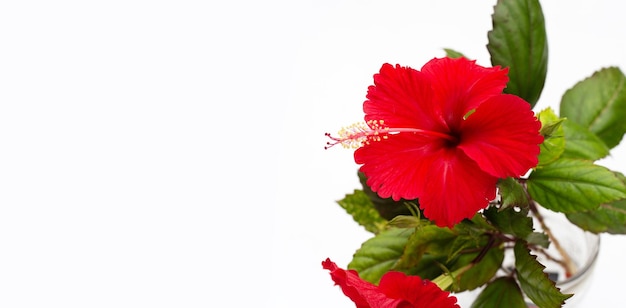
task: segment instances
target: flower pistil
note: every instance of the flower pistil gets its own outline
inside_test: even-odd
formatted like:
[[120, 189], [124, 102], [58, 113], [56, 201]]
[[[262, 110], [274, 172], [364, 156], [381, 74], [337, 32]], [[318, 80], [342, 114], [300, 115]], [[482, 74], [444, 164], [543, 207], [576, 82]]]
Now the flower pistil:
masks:
[[391, 128], [384, 125], [384, 120], [370, 120], [365, 123], [363, 122], [359, 122], [343, 128], [338, 133], [338, 137], [334, 137], [329, 133], [325, 133], [325, 135], [332, 140], [326, 143], [325, 149], [328, 149], [340, 143], [344, 148], [355, 149], [373, 142], [388, 139], [389, 135], [403, 133], [407, 133], [422, 134], [420, 135], [442, 138], [453, 143], [458, 143], [458, 137], [448, 134], [435, 131], [413, 128]]

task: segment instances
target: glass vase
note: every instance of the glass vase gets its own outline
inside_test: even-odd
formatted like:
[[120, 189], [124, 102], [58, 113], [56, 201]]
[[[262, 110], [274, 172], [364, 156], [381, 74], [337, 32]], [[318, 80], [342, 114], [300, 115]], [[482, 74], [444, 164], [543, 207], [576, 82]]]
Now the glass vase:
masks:
[[[536, 231], [541, 231], [552, 234], [558, 243], [552, 242], [544, 254], [535, 250], [531, 252], [537, 256], [537, 260], [546, 267], [544, 271], [556, 284], [563, 294], [575, 294], [564, 303], [567, 308], [576, 307], [583, 297], [591, 279], [600, 247], [600, 236], [583, 230], [573, 224], [562, 214], [539, 208], [539, 212], [543, 220], [543, 224], [535, 218]], [[475, 290], [453, 294], [458, 300], [459, 305], [464, 308], [470, 308], [474, 300], [481, 292], [482, 288]], [[502, 269], [497, 276], [508, 276], [515, 270], [515, 261], [512, 249], [506, 249]], [[547, 256], [562, 260], [566, 258], [570, 259], [571, 274], [567, 271], [565, 266], [553, 260]], [[528, 307], [537, 307], [532, 301], [525, 296]], [[564, 258], [560, 250], [564, 251], [569, 256]], [[543, 230], [543, 226], [550, 230]]]

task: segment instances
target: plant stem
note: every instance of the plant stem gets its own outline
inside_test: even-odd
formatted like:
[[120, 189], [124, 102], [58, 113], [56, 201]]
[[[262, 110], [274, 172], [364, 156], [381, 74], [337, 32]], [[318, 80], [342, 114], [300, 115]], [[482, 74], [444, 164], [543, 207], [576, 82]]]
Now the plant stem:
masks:
[[444, 290], [448, 289], [453, 284], [455, 277], [461, 275], [474, 266], [475, 264], [471, 263], [464, 266], [451, 273], [444, 273], [432, 280], [431, 282], [435, 283], [438, 287]]
[[577, 267], [570, 256], [567, 252], [561, 245], [550, 229], [545, 222], [542, 215], [539, 212], [535, 202], [531, 200], [530, 205], [530, 209], [533, 214], [537, 219], [541, 226], [541, 227], [548, 236], [551, 242], [563, 258], [561, 262], [556, 262], [563, 266], [566, 272], [566, 277], [570, 277], [577, 271]]

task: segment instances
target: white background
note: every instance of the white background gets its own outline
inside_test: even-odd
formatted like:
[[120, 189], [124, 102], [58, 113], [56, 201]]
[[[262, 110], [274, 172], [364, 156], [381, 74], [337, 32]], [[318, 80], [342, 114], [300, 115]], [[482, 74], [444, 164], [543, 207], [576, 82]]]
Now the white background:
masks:
[[[362, 118], [361, 104], [374, 75], [385, 61], [418, 68], [431, 58], [444, 56], [442, 48], [454, 48], [489, 66], [486, 32], [491, 28], [492, 1], [271, 1], [208, 2], [204, 1], [114, 1], [17, 1], [0, 3], [0, 307], [325, 307], [353, 307], [319, 264], [328, 256], [344, 268], [357, 248], [369, 236], [334, 202], [359, 186], [351, 151], [340, 148], [324, 151], [324, 132], [333, 132]], [[626, 67], [626, 22], [617, 1], [544, 1], [550, 52], [548, 79], [538, 109], [557, 106], [562, 92], [604, 65]], [[625, 267], [624, 236], [604, 236], [594, 282], [582, 306], [620, 306]], [[625, 173], [626, 148], [622, 144], [604, 164]]]

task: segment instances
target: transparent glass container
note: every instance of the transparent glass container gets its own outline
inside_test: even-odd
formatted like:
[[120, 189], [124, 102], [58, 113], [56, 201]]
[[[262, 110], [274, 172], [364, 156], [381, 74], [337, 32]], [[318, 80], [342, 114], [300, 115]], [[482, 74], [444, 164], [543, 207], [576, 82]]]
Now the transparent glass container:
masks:
[[[600, 247], [600, 235], [584, 231], [567, 220], [564, 214], [552, 212], [544, 209], [539, 210], [550, 233], [558, 240], [558, 245], [552, 242], [547, 250], [547, 254], [562, 261], [563, 257], [557, 246], [562, 248], [570, 258], [573, 269], [571, 274], [567, 274], [564, 266], [548, 258], [542, 253], [531, 251], [537, 256], [537, 260], [546, 267], [545, 271], [552, 280], [556, 281], [556, 286], [565, 294], [575, 294], [566, 301], [564, 307], [576, 307], [577, 303], [582, 299], [592, 277], [594, 266], [596, 262]], [[479, 288], [475, 290], [453, 294], [458, 300], [459, 305], [464, 308], [469, 308], [483, 289]], [[512, 248], [506, 250], [503, 268], [497, 276], [505, 276], [515, 269], [513, 252]], [[541, 224], [535, 218], [535, 231], [549, 231], [541, 229]], [[537, 307], [530, 301], [527, 297], [527, 307]]]
[[[549, 260], [541, 254], [537, 254], [537, 260], [547, 267], [545, 272], [553, 276], [557, 286], [565, 294], [575, 294], [571, 298], [566, 301], [566, 307], [576, 307], [576, 305], [584, 295], [592, 276], [594, 267], [596, 262], [600, 247], [600, 236], [596, 234], [584, 231], [567, 220], [564, 214], [550, 211], [544, 209], [540, 209], [541, 214], [550, 231], [558, 241], [564, 251], [566, 251], [571, 259], [575, 269], [572, 275], [567, 275], [564, 267], [553, 261]], [[551, 242], [548, 252], [551, 256], [562, 258], [555, 244]], [[537, 307], [529, 300], [528, 300], [529, 307]]]

